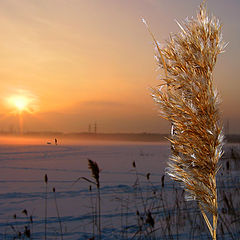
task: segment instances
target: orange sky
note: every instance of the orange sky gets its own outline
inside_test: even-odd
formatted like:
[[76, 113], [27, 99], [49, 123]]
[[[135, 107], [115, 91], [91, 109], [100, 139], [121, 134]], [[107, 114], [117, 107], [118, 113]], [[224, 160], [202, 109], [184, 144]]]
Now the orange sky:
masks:
[[[146, 19], [160, 42], [164, 42], [170, 32], [177, 32], [178, 27], [173, 19], [182, 20], [195, 14], [200, 1], [191, 0], [45, 0], [0, 0], [0, 29], [1, 33], [0, 44], [0, 76], [1, 80], [0, 97], [0, 130], [16, 129], [18, 125], [18, 117], [11, 112], [4, 102], [7, 97], [20, 91], [27, 92], [33, 96], [36, 101], [32, 107], [34, 114], [23, 113], [23, 119], [24, 131], [87, 131], [89, 124], [97, 123], [100, 132], [168, 132], [168, 123], [157, 116], [157, 108], [150, 96], [149, 88], [158, 84], [156, 68], [153, 47], [150, 36], [141, 21], [141, 16]], [[239, 48], [240, 32], [239, 20], [240, 4], [239, 0], [208, 0], [208, 9], [219, 17], [224, 24], [223, 29], [224, 38], [229, 44], [225, 53], [219, 56], [215, 74], [215, 83], [221, 94], [223, 100], [222, 107], [225, 121], [229, 119], [230, 131], [240, 133], [240, 115], [239, 111], [240, 97], [240, 86], [238, 70], [240, 52]]]

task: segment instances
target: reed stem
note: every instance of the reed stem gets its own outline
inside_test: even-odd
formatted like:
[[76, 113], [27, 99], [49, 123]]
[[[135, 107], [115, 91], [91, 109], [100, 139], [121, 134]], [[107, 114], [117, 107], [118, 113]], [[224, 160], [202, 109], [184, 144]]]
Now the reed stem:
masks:
[[44, 239], [46, 240], [47, 238], [47, 199], [48, 195], [47, 197], [48, 189], [48, 177], [46, 173], [44, 178], [45, 184], [45, 237]]
[[100, 195], [100, 187], [99, 186], [97, 187], [98, 191], [98, 230], [99, 240], [101, 240], [101, 210]]
[[214, 214], [213, 215], [213, 240], [214, 240], [218, 239], [216, 238], [217, 234], [217, 230], [218, 214], [218, 208], [217, 195], [216, 180], [216, 178], [214, 178], [215, 192], [215, 198], [213, 199], [213, 203], [215, 207], [216, 210]]
[[58, 207], [57, 203], [56, 194], [56, 190], [57, 189], [53, 188], [54, 197], [56, 210], [58, 218], [60, 230], [61, 236], [61, 240], [63, 240], [62, 224], [61, 221]]
[[211, 226], [211, 224], [204, 210], [199, 203], [199, 206], [200, 210], [207, 225], [210, 233], [213, 240], [216, 240], [217, 238], [217, 230], [218, 212], [217, 194], [216, 181], [216, 177], [214, 177], [213, 180], [213, 184], [215, 192], [213, 200], [213, 206], [215, 207], [215, 211], [213, 212], [212, 217], [213, 221]]

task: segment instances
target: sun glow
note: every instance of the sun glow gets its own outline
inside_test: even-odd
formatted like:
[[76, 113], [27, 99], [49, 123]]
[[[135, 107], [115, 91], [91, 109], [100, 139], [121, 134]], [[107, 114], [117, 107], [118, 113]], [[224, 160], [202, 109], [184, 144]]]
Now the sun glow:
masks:
[[20, 114], [24, 112], [30, 113], [33, 114], [36, 110], [36, 97], [32, 94], [29, 93], [29, 92], [21, 90], [20, 92], [20, 89], [17, 93], [10, 96], [6, 98], [6, 102], [9, 109], [11, 109], [11, 113], [15, 113]]
[[28, 105], [29, 101], [25, 96], [14, 96], [10, 98], [10, 103], [20, 112], [24, 111], [25, 109], [25, 112], [28, 108]]

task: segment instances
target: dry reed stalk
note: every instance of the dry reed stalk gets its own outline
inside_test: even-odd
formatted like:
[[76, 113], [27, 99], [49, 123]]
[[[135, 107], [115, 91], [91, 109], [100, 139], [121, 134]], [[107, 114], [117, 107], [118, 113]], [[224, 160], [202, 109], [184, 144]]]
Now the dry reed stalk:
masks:
[[53, 189], [52, 188], [54, 194], [54, 198], [56, 210], [59, 224], [60, 228], [60, 232], [61, 240], [63, 240], [63, 236], [62, 225], [60, 216], [59, 212], [58, 203], [57, 205], [56, 190], [54, 186]]
[[93, 203], [92, 188], [91, 184], [89, 187], [90, 197], [90, 199], [92, 211], [92, 235], [93, 233], [92, 239], [96, 238], [95, 237], [95, 228], [96, 220], [95, 222], [96, 216], [96, 214], [95, 209]]
[[[162, 83], [156, 88], [154, 88], [152, 96], [160, 108], [160, 116], [170, 121], [172, 127], [170, 140], [172, 147], [172, 154], [169, 160], [167, 172], [172, 179], [181, 183], [187, 192], [187, 200], [196, 200], [211, 234], [212, 239], [216, 240], [216, 234], [218, 214], [216, 179], [216, 175], [219, 169], [218, 161], [222, 154], [223, 138], [222, 124], [220, 120], [219, 99], [218, 94], [213, 85], [213, 70], [219, 53], [223, 52], [226, 45], [222, 42], [221, 26], [218, 19], [213, 16], [208, 16], [206, 9], [205, 3], [202, 3], [196, 18], [186, 19], [182, 26], [178, 23], [180, 28], [180, 32], [176, 34], [172, 34], [166, 43], [165, 47], [161, 47], [148, 28], [156, 46], [156, 59], [159, 67], [164, 70], [165, 75], [162, 79]], [[207, 212], [211, 213], [213, 217], [211, 224], [206, 214]]]
[[47, 198], [48, 190], [48, 177], [46, 173], [44, 177], [45, 187], [45, 225], [44, 223], [45, 229], [44, 227], [45, 231], [45, 234], [44, 237], [45, 235], [44, 239], [46, 240], [47, 238], [47, 200], [48, 196]]
[[99, 178], [99, 173], [100, 171], [97, 163], [89, 159], [88, 160], [88, 167], [91, 171], [92, 173], [92, 177], [95, 179], [96, 183], [98, 189], [100, 185]]
[[[101, 240], [101, 206], [100, 189], [100, 185], [99, 176], [100, 170], [97, 163], [89, 159], [88, 160], [88, 167], [91, 171], [92, 172], [92, 176], [95, 180], [97, 188], [98, 194], [98, 239]], [[85, 178], [85, 180], [89, 181], [89, 180]]]

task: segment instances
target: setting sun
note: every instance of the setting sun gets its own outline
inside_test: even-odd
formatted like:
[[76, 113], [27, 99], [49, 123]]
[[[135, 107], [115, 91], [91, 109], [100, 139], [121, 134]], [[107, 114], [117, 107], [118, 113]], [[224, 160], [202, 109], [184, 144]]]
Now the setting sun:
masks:
[[12, 96], [12, 98], [11, 96], [9, 100], [10, 104], [11, 104], [20, 112], [25, 111], [23, 110], [27, 111], [28, 109], [29, 99], [24, 96]]
[[35, 96], [31, 93], [28, 91], [24, 90], [20, 89], [22, 90], [17, 90], [16, 93], [13, 94], [7, 97], [6, 98], [5, 100], [8, 110], [9, 108], [11, 112], [9, 113], [17, 114], [15, 113], [20, 114], [24, 112], [30, 113], [32, 114], [37, 111], [36, 110], [37, 106], [36, 105], [36, 96]]

